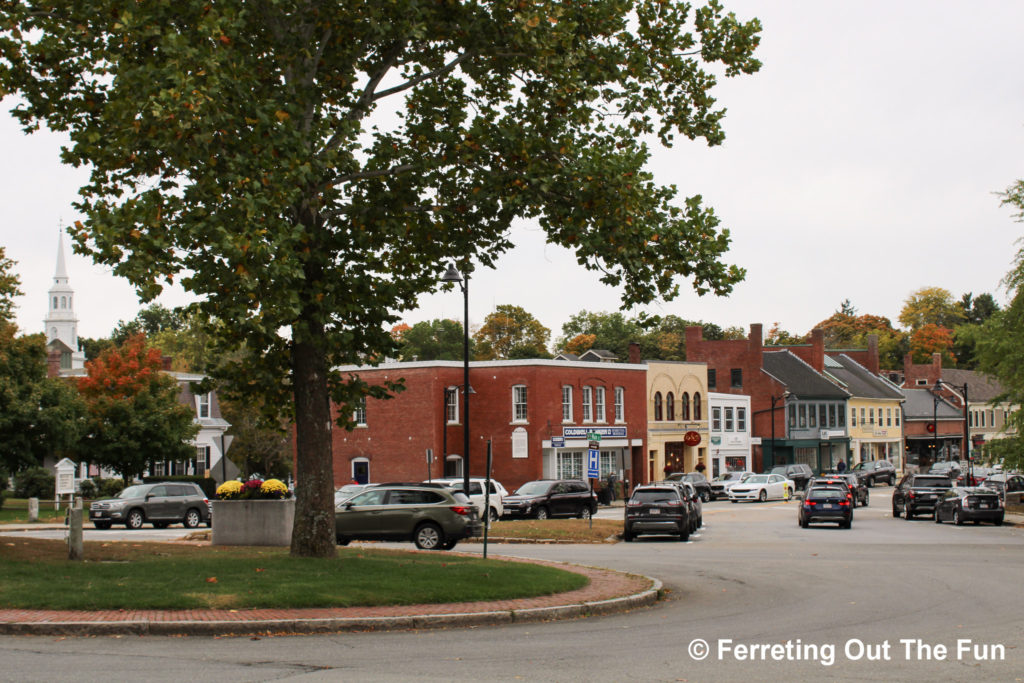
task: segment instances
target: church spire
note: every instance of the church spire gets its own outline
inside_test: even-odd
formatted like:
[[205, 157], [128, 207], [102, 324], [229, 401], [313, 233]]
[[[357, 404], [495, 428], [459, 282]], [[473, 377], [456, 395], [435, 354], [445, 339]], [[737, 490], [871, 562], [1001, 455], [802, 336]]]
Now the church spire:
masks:
[[67, 270], [64, 253], [63, 236], [63, 227], [59, 231], [59, 236], [56, 271], [54, 277], [56, 282], [62, 281], [65, 285], [68, 280]]
[[62, 370], [83, 368], [85, 359], [84, 354], [80, 349], [77, 327], [78, 321], [74, 311], [74, 292], [70, 285], [64, 253], [63, 236], [63, 227], [59, 233], [56, 269], [52, 285], [48, 293], [48, 310], [44, 320], [44, 328], [46, 332], [47, 345], [52, 349], [60, 350], [62, 354], [61, 365]]

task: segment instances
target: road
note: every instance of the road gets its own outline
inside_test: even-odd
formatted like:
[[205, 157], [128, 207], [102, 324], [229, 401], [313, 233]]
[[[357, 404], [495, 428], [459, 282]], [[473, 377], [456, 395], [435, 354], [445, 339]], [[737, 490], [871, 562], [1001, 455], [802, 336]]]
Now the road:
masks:
[[[875, 488], [870, 508], [858, 508], [851, 531], [828, 526], [803, 530], [796, 525], [796, 503], [739, 504], [711, 503], [704, 506], [705, 528], [686, 543], [645, 537], [631, 544], [582, 545], [490, 546], [489, 553], [564, 560], [651, 575], [664, 581], [668, 597], [656, 606], [618, 615], [561, 622], [466, 629], [262, 638], [58, 638], [0, 637], [0, 680], [94, 681], [127, 680], [178, 681], [200, 676], [205, 680], [258, 681], [470, 681], [493, 680], [584, 681], [748, 681], [769, 679], [890, 681], [926, 679], [985, 681], [1021, 680], [1024, 669], [1024, 600], [1019, 582], [1024, 561], [1024, 528], [936, 525], [926, 519], [907, 521], [890, 517], [888, 488]], [[689, 648], [699, 638], [711, 648], [705, 659], [695, 659]], [[461, 544], [459, 550], [479, 551], [480, 545]]]

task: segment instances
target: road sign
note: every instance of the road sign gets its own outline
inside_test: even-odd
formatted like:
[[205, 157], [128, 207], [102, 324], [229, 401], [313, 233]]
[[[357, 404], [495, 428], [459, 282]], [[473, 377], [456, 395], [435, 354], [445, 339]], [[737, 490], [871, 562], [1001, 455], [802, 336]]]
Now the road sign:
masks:
[[599, 477], [599, 459], [600, 451], [592, 448], [588, 450], [588, 470], [587, 474], [588, 478], [595, 479]]

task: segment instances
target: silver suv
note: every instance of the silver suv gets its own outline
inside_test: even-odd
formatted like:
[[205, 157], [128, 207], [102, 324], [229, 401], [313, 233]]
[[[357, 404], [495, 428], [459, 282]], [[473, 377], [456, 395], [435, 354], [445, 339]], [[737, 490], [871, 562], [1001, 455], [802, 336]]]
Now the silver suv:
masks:
[[139, 529], [146, 523], [150, 523], [156, 528], [165, 528], [173, 523], [181, 523], [188, 528], [195, 528], [203, 523], [211, 525], [211, 505], [205, 494], [197, 484], [189, 482], [165, 482], [129, 486], [115, 497], [91, 502], [89, 516], [96, 529], [108, 529], [114, 524], [123, 524], [130, 529]]

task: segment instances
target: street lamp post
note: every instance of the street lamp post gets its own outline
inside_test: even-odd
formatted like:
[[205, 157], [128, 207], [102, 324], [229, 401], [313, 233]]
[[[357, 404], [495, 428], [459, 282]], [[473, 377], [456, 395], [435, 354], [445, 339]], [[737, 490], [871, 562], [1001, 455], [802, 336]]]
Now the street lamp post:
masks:
[[468, 496], [470, 491], [469, 478], [470, 418], [469, 350], [469, 334], [468, 321], [469, 305], [468, 292], [469, 274], [461, 275], [452, 263], [442, 277], [442, 282], [457, 282], [464, 295], [464, 327], [463, 372], [464, 427], [463, 464], [463, 475], [464, 493]]
[[776, 465], [774, 454], [776, 445], [775, 442], [775, 421], [774, 417], [776, 404], [781, 401], [783, 401], [788, 397], [790, 392], [787, 390], [780, 396], [770, 396], [771, 406], [770, 414], [771, 418], [772, 466]]

